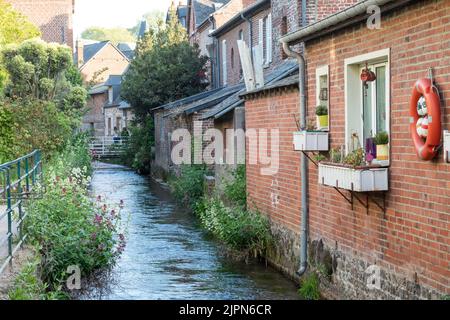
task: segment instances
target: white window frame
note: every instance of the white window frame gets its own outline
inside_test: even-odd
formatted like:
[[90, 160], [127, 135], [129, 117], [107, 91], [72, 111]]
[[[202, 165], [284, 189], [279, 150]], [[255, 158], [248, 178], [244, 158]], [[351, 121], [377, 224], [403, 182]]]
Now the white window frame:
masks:
[[329, 131], [330, 125], [330, 82], [329, 69], [329, 65], [325, 65], [317, 68], [316, 69], [316, 103], [315, 107], [316, 107], [321, 103], [320, 96], [320, 78], [324, 76], [328, 77], [327, 78], [327, 82], [328, 96], [327, 105], [326, 105], [328, 112], [328, 128], [326, 129], [322, 129], [325, 131]]
[[[258, 43], [261, 47], [263, 54], [264, 62], [263, 60], [264, 67], [268, 67], [272, 62], [273, 58], [272, 57], [272, 39], [272, 17], [270, 12], [268, 15], [261, 19], [259, 19], [259, 39]], [[266, 56], [264, 56], [264, 44], [266, 48]], [[265, 27], [266, 32], [264, 35], [264, 28]], [[264, 42], [265, 39], [265, 44]]]
[[[364, 147], [365, 142], [361, 140], [363, 136], [364, 129], [363, 114], [363, 100], [361, 87], [362, 83], [359, 76], [361, 70], [361, 66], [367, 62], [370, 65], [385, 63], [386, 67], [386, 122], [387, 126], [386, 130], [390, 135], [390, 105], [391, 101], [390, 72], [390, 49], [389, 48], [349, 58], [344, 60], [345, 68], [345, 148], [347, 155], [351, 150], [351, 137], [354, 131], [351, 131], [351, 127], [358, 127], [358, 132], [360, 139], [361, 146]], [[355, 121], [359, 121], [359, 124], [355, 125]], [[354, 111], [359, 110], [359, 114]]]

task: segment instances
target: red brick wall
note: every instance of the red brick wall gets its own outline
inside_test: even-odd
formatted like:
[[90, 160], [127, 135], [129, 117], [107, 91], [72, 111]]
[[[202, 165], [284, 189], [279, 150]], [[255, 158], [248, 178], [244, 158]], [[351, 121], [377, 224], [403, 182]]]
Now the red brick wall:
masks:
[[30, 21], [40, 28], [42, 35], [42, 39], [48, 42], [54, 42], [69, 45], [73, 50], [73, 20], [74, 0], [5, 0], [12, 4], [14, 8], [28, 17]]
[[[244, 35], [244, 39], [248, 46], [250, 46], [249, 41], [249, 22], [242, 22], [242, 23], [228, 32], [218, 38], [219, 42], [220, 50], [220, 63], [219, 61], [221, 76], [220, 83], [223, 84], [223, 70], [222, 55], [224, 54], [222, 51], [222, 41], [225, 40], [227, 41], [227, 83], [229, 85], [235, 84], [239, 82], [241, 78], [241, 65], [237, 41], [239, 38], [239, 31], [242, 30]], [[270, 9], [267, 9], [260, 12], [251, 18], [253, 28], [252, 29], [253, 34], [252, 41], [254, 46], [258, 44], [259, 28], [258, 20], [266, 16], [270, 13]], [[232, 67], [232, 59], [231, 52], [232, 48], [234, 52], [234, 67]]]
[[[307, 44], [306, 53], [308, 64], [308, 112], [310, 117], [314, 117], [315, 97], [315, 70], [317, 66], [330, 64], [330, 132], [332, 147], [337, 147], [344, 143], [344, 59], [370, 52], [387, 48], [391, 48], [391, 151], [390, 190], [387, 195], [387, 214], [384, 220], [383, 213], [371, 203], [369, 215], [358, 202], [353, 212], [348, 203], [331, 188], [319, 185], [316, 168], [310, 162], [309, 169], [310, 220], [310, 240], [323, 239], [327, 247], [334, 248], [348, 257], [354, 257], [381, 266], [386, 273], [398, 275], [413, 283], [417, 273], [417, 284], [446, 294], [450, 294], [450, 164], [444, 164], [441, 153], [436, 161], [425, 162], [418, 159], [409, 134], [408, 102], [415, 80], [426, 76], [427, 67], [434, 67], [435, 78], [443, 99], [443, 129], [450, 129], [450, 14], [450, 1], [446, 0], [420, 2], [383, 17], [383, 29], [370, 31], [363, 26], [352, 28]], [[292, 150], [292, 132], [297, 131], [292, 114], [298, 114], [298, 91], [276, 92], [246, 101], [246, 128], [280, 128], [280, 171], [273, 177], [261, 176], [258, 167], [247, 165], [249, 204], [255, 203], [261, 211], [267, 214], [276, 222], [298, 233], [300, 222], [300, 154]], [[280, 200], [277, 204], [270, 203], [274, 195]]]

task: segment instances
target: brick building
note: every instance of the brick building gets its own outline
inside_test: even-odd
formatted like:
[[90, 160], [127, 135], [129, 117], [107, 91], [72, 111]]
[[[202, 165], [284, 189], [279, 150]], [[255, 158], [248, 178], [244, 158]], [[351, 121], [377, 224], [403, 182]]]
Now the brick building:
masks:
[[[299, 119], [299, 102], [298, 75], [245, 94], [246, 128], [258, 129], [279, 129], [279, 171], [271, 176], [261, 175], [261, 166], [248, 164], [252, 151], [247, 148], [247, 187], [249, 206], [254, 206], [269, 217], [278, 245], [269, 257], [272, 263], [294, 277], [299, 264], [302, 205], [309, 206], [308, 239], [308, 258], [310, 270], [323, 264], [332, 276], [320, 282], [328, 295], [343, 298], [400, 298], [404, 299], [437, 298], [450, 293], [450, 164], [444, 162], [442, 151], [434, 161], [422, 161], [418, 157], [410, 136], [409, 99], [416, 80], [428, 76], [427, 68], [433, 68], [435, 82], [441, 94], [442, 129], [450, 129], [449, 91], [450, 44], [449, 40], [450, 0], [423, 1], [384, 1], [385, 5], [381, 7], [381, 29], [366, 28], [367, 14], [352, 15], [354, 7], [345, 11], [347, 18], [337, 23], [327, 17], [336, 7], [325, 1], [311, 1], [308, 5], [308, 22], [321, 21], [285, 37], [292, 44], [305, 42], [307, 97], [307, 115], [309, 119], [315, 119], [315, 107], [321, 102], [321, 89], [327, 89], [327, 104], [329, 111], [329, 132], [330, 148], [352, 151], [355, 136], [362, 141], [370, 135], [383, 131], [389, 132], [390, 160], [382, 165], [389, 170], [389, 185], [383, 205], [383, 192], [356, 193], [345, 189], [327, 186], [315, 165], [310, 161], [307, 173], [308, 189], [308, 205], [301, 202], [300, 152], [293, 149], [293, 132], [298, 131], [295, 118]], [[377, 80], [365, 87], [360, 79], [360, 74], [367, 64], [377, 74]], [[369, 286], [367, 281], [374, 267], [379, 270], [380, 287]], [[340, 1], [343, 7], [353, 5], [348, 1]]]
[[187, 28], [189, 39], [191, 45], [197, 44], [201, 50], [201, 54], [210, 57], [208, 69], [209, 77], [212, 89], [220, 86], [220, 81], [217, 70], [218, 52], [217, 50], [218, 46], [217, 40], [210, 36], [213, 31], [219, 28], [244, 9], [252, 4], [257, 0], [222, 0], [218, 1], [202, 0], [188, 0]]
[[129, 48], [125, 47], [125, 51], [121, 51], [119, 48], [109, 41], [96, 42], [88, 44], [84, 44], [82, 40], [78, 40], [76, 46], [75, 59], [84, 81], [89, 82], [93, 80], [97, 83], [105, 82], [111, 75], [121, 75], [128, 69], [130, 61], [127, 55], [129, 52]]
[[75, 0], [6, 0], [6, 2], [11, 3], [14, 8], [29, 18], [32, 23], [39, 27], [41, 31], [43, 40], [47, 42], [54, 42], [67, 45], [73, 49], [74, 47], [73, 24], [73, 17], [75, 5]]

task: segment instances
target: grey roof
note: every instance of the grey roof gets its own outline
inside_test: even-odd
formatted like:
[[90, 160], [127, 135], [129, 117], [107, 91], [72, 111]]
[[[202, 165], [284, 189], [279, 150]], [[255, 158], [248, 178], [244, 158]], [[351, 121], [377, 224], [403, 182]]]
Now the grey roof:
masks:
[[200, 26], [208, 17], [222, 6], [226, 5], [227, 3], [231, 1], [232, 0], [213, 0], [215, 1], [207, 0], [192, 0], [192, 4], [194, 11], [196, 23], [196, 27]]
[[176, 115], [182, 113], [184, 113], [188, 115], [215, 106], [231, 96], [232, 95], [240, 91], [244, 88], [244, 84], [240, 83], [240, 84], [232, 86], [222, 88], [217, 90], [213, 90], [213, 93], [201, 98], [191, 99], [191, 102], [187, 102], [183, 104], [178, 104], [178, 108], [173, 107], [170, 113], [164, 116], [166, 117]]
[[107, 86], [103, 83], [93, 86], [89, 91], [88, 94], [92, 95], [104, 93], [104, 92], [108, 91], [108, 86]]
[[203, 99], [223, 89], [221, 88], [217, 89], [215, 89], [199, 93], [195, 95], [191, 96], [171, 102], [159, 107], [152, 109], [152, 111], [155, 111], [159, 109], [163, 109], [166, 110], [192, 103], [201, 99]]
[[241, 97], [243, 97], [250, 94], [253, 94], [266, 91], [289, 86], [298, 84], [299, 82], [299, 78], [298, 73], [293, 75], [292, 75], [284, 79], [281, 79], [272, 83], [268, 84], [263, 87], [247, 92], [241, 94]]
[[[241, 96], [246, 94], [246, 88], [237, 92], [230, 97], [219, 104], [204, 114], [201, 118], [206, 119], [212, 117], [219, 118], [227, 113], [231, 111], [235, 108], [240, 106], [244, 103]], [[280, 80], [285, 78], [298, 71], [298, 65], [295, 60], [286, 60], [283, 64], [278, 67], [268, 74], [265, 78], [265, 82], [266, 84], [263, 88], [272, 84]]]
[[138, 39], [142, 39], [147, 31], [148, 31], [148, 25], [146, 20], [142, 20], [140, 24], [137, 36]]
[[85, 45], [84, 44], [83, 55], [83, 59], [84, 63], [88, 62], [91, 58], [105, 46], [110, 42], [108, 41], [104, 41], [96, 43]]

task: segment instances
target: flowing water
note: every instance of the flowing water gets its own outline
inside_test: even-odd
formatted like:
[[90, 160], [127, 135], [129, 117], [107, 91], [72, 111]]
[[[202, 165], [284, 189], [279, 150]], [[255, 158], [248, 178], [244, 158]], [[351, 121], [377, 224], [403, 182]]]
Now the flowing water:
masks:
[[221, 247], [200, 228], [194, 216], [177, 208], [167, 191], [152, 181], [120, 166], [98, 164], [94, 174], [92, 184], [93, 195], [105, 195], [109, 202], [117, 203], [124, 199], [123, 217], [129, 216], [127, 242], [127, 246], [103, 289], [95, 289], [88, 295], [82, 296], [81, 299], [200, 299], [298, 299], [296, 286], [276, 271], [259, 263], [248, 264], [235, 262], [221, 255]]

